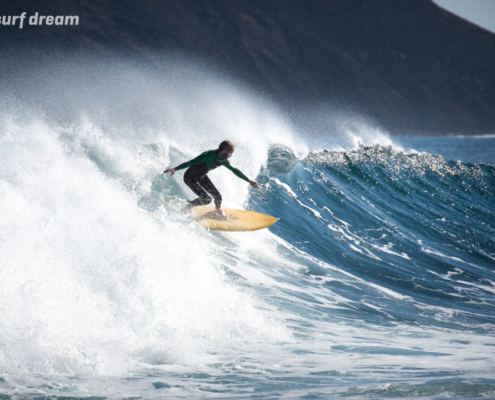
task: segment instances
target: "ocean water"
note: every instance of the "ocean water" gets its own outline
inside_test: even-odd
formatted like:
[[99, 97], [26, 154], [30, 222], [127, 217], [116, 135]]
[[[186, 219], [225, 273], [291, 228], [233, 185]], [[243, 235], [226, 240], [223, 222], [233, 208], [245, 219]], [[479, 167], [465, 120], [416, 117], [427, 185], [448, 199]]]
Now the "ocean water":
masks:
[[[102, 61], [85, 58], [20, 69], [9, 82], [1, 82], [0, 137], [0, 399], [152, 398], [495, 398], [495, 136], [399, 138], [371, 123], [350, 120], [320, 136], [298, 131], [272, 103], [205, 66], [177, 59], [146, 67], [123, 60]], [[182, 181], [183, 172], [166, 177], [160, 172], [217, 145], [226, 138], [238, 145], [231, 162], [261, 185], [257, 192], [224, 168], [209, 174], [224, 196], [224, 206], [249, 209], [276, 216], [280, 220], [267, 230], [243, 233], [213, 232], [200, 227], [181, 209], [183, 200], [194, 198]]]

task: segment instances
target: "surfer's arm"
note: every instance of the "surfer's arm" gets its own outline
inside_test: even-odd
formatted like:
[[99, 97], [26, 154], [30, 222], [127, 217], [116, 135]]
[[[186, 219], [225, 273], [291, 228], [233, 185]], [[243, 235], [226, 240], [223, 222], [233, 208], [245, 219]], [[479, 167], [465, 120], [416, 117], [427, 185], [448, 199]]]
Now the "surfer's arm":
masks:
[[257, 189], [259, 189], [258, 184], [254, 181], [253, 181], [248, 178], [238, 169], [232, 166], [229, 161], [227, 161], [222, 164], [223, 165], [230, 170], [237, 176], [242, 179], [248, 182], [252, 186]]
[[166, 174], [168, 172], [172, 173], [170, 174], [172, 175], [177, 171], [182, 169], [187, 168], [193, 165], [199, 164], [205, 161], [208, 157], [207, 152], [203, 153], [197, 157], [174, 168], [167, 169], [162, 173]]
[[224, 161], [222, 165], [229, 169], [230, 170], [237, 176], [242, 179], [248, 182], [250, 181], [240, 170], [232, 166], [229, 161]]
[[191, 160], [181, 164], [173, 169], [177, 170], [175, 171], [180, 170], [195, 165], [205, 162], [209, 157], [208, 152], [205, 152]]

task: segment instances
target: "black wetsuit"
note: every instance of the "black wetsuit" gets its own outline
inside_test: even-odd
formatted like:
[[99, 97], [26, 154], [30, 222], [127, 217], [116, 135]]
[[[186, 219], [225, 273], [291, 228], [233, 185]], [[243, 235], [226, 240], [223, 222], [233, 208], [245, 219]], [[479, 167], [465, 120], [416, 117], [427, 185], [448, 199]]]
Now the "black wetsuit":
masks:
[[222, 196], [215, 186], [207, 176], [208, 172], [220, 166], [224, 166], [229, 169], [235, 174], [243, 180], [250, 181], [241, 171], [236, 168], [232, 167], [227, 159], [223, 160], [220, 155], [218, 150], [209, 150], [194, 159], [180, 165], [175, 169], [178, 170], [189, 167], [184, 176], [184, 181], [199, 198], [188, 202], [193, 206], [202, 206], [210, 203], [211, 199], [210, 195], [213, 197], [216, 207], [220, 208], [222, 201]]

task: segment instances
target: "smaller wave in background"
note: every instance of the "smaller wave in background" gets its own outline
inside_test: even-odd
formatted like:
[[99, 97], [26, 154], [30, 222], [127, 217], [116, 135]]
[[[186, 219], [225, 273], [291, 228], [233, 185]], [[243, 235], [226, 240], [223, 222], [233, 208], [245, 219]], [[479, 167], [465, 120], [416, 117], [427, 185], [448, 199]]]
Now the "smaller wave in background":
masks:
[[424, 137], [404, 137], [394, 138], [394, 144], [398, 145], [407, 150], [408, 153], [413, 152], [423, 152], [431, 154], [440, 155], [447, 161], [461, 161], [465, 163], [478, 164], [488, 164], [495, 167], [495, 135], [480, 135], [478, 136]]

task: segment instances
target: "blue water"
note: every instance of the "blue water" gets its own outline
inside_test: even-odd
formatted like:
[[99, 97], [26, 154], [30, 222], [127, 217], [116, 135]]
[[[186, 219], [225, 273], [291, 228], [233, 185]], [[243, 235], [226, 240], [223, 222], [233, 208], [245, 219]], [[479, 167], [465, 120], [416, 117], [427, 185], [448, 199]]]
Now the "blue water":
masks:
[[[104, 64], [84, 65], [59, 63], [45, 71], [31, 71], [45, 79], [23, 92], [7, 85], [0, 124], [0, 398], [340, 398], [495, 398], [495, 137], [403, 138], [361, 123], [320, 138], [296, 131], [272, 105], [212, 72], [173, 62], [154, 73], [127, 63]], [[222, 193], [226, 207], [246, 208], [276, 216], [280, 220], [267, 230], [243, 233], [206, 231], [182, 210], [183, 200], [194, 197], [182, 181], [182, 172], [165, 178], [160, 172], [214, 146], [227, 137], [238, 145], [231, 162], [261, 185], [257, 192], [226, 170], [218, 169], [209, 174]]]

